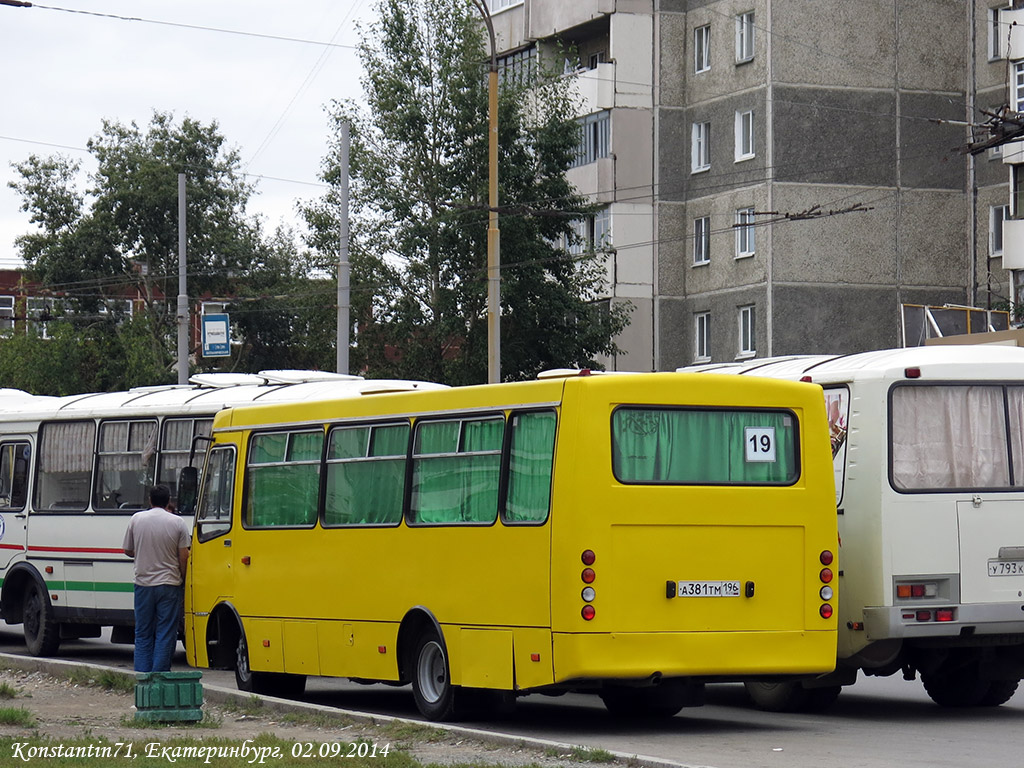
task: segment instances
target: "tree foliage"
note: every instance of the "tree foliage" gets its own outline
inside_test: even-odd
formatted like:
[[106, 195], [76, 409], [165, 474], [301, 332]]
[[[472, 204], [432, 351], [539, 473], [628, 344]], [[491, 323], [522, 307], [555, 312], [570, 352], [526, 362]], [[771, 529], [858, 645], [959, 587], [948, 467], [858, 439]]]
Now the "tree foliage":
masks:
[[[343, 122], [351, 124], [353, 311], [359, 334], [353, 361], [378, 375], [411, 376], [456, 384], [485, 382], [487, 373], [486, 240], [488, 209], [488, 102], [486, 64], [480, 21], [466, 0], [380, 0], [378, 18], [360, 49], [364, 70], [365, 112], [352, 103], [334, 104], [335, 146], [325, 162], [325, 179], [335, 185], [339, 178], [338, 136]], [[538, 72], [525, 83], [505, 78], [499, 104], [502, 368], [504, 379], [530, 378], [545, 367], [596, 365], [594, 356], [615, 351], [612, 339], [625, 323], [624, 310], [610, 311], [598, 302], [604, 273], [598, 261], [572, 258], [562, 244], [572, 237], [570, 222], [590, 211], [565, 178], [580, 136], [569, 86], [560, 78]], [[305, 209], [312, 245], [325, 254], [337, 253], [333, 225], [338, 198], [337, 190]]]
[[[111, 356], [115, 369], [106, 377], [102, 363], [86, 365], [80, 391], [159, 383], [172, 377], [178, 285], [178, 174], [186, 174], [186, 246], [190, 295], [223, 295], [233, 290], [233, 281], [248, 269], [261, 249], [259, 227], [244, 214], [252, 189], [240, 172], [238, 151], [228, 148], [215, 122], [207, 125], [186, 117], [177, 124], [169, 113], [155, 112], [146, 129], [104, 120], [101, 132], [87, 142], [97, 166], [84, 192], [77, 187], [81, 164], [62, 156], [33, 157], [15, 166], [19, 177], [10, 184], [22, 197], [22, 209], [30, 214], [35, 230], [15, 240], [30, 276], [55, 298], [47, 313], [72, 328], [83, 341]], [[133, 322], [121, 322], [125, 299], [141, 300], [145, 310]], [[30, 333], [24, 339], [4, 342], [5, 354], [33, 358], [22, 346], [34, 340]], [[55, 328], [48, 343], [52, 351], [66, 332]]]

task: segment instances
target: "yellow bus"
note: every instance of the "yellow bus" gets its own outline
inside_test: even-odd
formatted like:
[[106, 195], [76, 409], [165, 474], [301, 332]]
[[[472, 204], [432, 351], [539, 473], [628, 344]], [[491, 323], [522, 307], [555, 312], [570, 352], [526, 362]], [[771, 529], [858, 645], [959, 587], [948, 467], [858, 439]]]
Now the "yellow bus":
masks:
[[835, 582], [837, 543], [832, 466], [823, 398], [817, 385], [700, 374], [591, 375], [584, 373], [530, 382], [363, 396], [339, 400], [231, 408], [217, 414], [199, 492], [186, 594], [186, 633], [190, 665], [234, 670], [241, 690], [300, 696], [308, 674], [411, 685], [418, 709], [429, 720], [457, 719], [466, 701], [508, 702], [527, 692], [595, 691], [612, 713], [670, 715], [702, 701], [704, 683], [763, 675], [817, 675], [834, 669], [836, 654]]

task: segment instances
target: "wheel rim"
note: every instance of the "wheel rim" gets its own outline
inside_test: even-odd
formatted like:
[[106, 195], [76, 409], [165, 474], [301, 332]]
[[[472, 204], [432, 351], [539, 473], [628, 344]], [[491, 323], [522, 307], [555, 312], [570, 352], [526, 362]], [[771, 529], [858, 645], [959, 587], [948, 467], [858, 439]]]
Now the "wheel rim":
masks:
[[244, 636], [239, 639], [236, 654], [236, 670], [239, 680], [248, 681], [251, 676], [248, 659], [247, 646]]
[[38, 589], [33, 589], [30, 593], [26, 605], [24, 619], [26, 633], [33, 637], [38, 636], [41, 620], [41, 599], [39, 595]]
[[432, 640], [423, 646], [420, 653], [417, 666], [417, 674], [418, 686], [424, 699], [431, 703], [435, 703], [441, 699], [447, 688], [447, 677], [444, 653], [437, 641]]

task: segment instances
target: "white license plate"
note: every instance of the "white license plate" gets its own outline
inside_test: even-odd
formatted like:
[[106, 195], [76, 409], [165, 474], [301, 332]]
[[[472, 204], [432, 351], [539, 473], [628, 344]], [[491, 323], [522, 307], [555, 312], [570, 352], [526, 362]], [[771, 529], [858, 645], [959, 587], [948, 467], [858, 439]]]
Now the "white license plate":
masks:
[[1024, 560], [1014, 560], [1010, 561], [1004, 560], [988, 560], [988, 576], [1009, 576], [1024, 575]]
[[740, 597], [740, 581], [678, 581], [677, 597]]

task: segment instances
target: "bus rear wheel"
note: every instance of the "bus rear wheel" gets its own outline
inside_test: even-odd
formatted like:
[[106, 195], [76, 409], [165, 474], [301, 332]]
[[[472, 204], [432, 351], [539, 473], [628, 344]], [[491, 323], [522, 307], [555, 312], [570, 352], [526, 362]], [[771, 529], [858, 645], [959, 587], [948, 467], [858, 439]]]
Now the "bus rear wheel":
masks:
[[972, 707], [980, 705], [992, 687], [992, 681], [980, 679], [975, 665], [969, 665], [955, 670], [921, 675], [921, 681], [926, 691], [935, 703], [944, 707], [957, 708]]
[[988, 690], [983, 696], [978, 706], [996, 707], [1004, 704], [1013, 696], [1017, 689], [1019, 684], [1019, 680], [994, 680], [991, 684]]
[[53, 619], [51, 606], [43, 589], [32, 580], [28, 585], [24, 598], [24, 634], [28, 651], [35, 657], [46, 657], [55, 655], [59, 649], [60, 641], [59, 624]]
[[456, 701], [459, 691], [451, 683], [450, 668], [445, 649], [439, 636], [432, 630], [421, 636], [414, 650], [411, 667], [413, 692], [416, 705], [422, 715], [431, 721], [446, 721], [456, 718]]
[[300, 696], [304, 693], [306, 682], [306, 675], [301, 675], [252, 671], [250, 666], [247, 645], [244, 632], [240, 632], [237, 646], [235, 672], [236, 684], [239, 690], [252, 693], [287, 698], [295, 698]]

